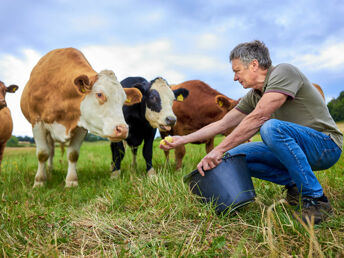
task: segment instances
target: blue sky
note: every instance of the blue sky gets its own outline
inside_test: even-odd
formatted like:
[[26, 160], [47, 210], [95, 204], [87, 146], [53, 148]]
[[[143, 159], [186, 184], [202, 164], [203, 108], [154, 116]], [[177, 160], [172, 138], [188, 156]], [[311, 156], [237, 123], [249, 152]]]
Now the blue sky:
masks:
[[31, 70], [40, 58], [49, 51], [56, 48], [73, 47], [80, 49], [96, 71], [107, 69], [113, 70], [120, 81], [129, 76], [142, 76], [149, 80], [162, 75], [171, 85], [193, 79], [202, 80], [229, 97], [236, 99], [247, 93], [239, 83], [233, 81], [233, 74], [228, 58], [229, 53], [237, 44], [258, 39], [263, 41], [268, 47], [274, 65], [281, 63], [291, 63], [300, 68], [310, 80], [322, 86], [327, 101], [338, 96], [344, 89], [344, 1], [302, 0], [296, 1], [216, 0], [198, 1], [184, 0], [176, 1], [130, 0], [124, 1], [112, 0], [84, 1], [62, 0], [2, 0], [0, 4], [1, 13], [0, 20], [0, 80], [8, 85], [17, 84], [21, 89], [15, 94], [8, 94], [6, 98], [14, 121], [13, 135], [27, 135], [32, 136], [31, 127], [21, 113], [19, 103], [21, 93], [29, 77]]

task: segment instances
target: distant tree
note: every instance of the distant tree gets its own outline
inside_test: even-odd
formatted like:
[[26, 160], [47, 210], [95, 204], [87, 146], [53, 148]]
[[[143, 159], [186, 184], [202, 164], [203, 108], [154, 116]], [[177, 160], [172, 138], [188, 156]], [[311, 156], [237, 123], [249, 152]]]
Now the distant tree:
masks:
[[33, 137], [25, 136], [17, 136], [18, 140], [24, 142], [29, 142], [33, 144], [34, 142], [35, 144], [34, 138]]
[[93, 135], [95, 134], [88, 133], [85, 138], [85, 141], [91, 142], [100, 141], [109, 141], [105, 138], [103, 138], [99, 136]]
[[19, 142], [16, 136], [11, 136], [11, 138], [7, 141], [6, 146], [11, 147], [16, 147], [18, 146], [18, 142]]
[[336, 122], [344, 120], [344, 91], [342, 91], [339, 96], [338, 98], [334, 99], [331, 100], [327, 105], [330, 113], [333, 118]]

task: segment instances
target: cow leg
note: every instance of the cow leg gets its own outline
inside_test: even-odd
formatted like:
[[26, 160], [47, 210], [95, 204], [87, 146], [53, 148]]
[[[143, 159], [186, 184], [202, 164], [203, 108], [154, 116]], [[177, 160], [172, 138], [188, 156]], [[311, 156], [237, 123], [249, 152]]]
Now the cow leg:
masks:
[[206, 147], [205, 145], [206, 149], [206, 153], [208, 153], [213, 150], [214, 146], [214, 138], [209, 139], [206, 143]]
[[113, 167], [112, 171], [111, 178], [118, 178], [120, 175], [121, 173], [120, 168], [122, 159], [123, 160], [125, 153], [125, 149], [123, 143], [123, 141], [119, 142], [111, 142], [110, 147], [111, 147], [112, 157], [112, 167]]
[[36, 123], [36, 124], [33, 128], [33, 135], [35, 140], [36, 146], [36, 155], [38, 159], [38, 167], [33, 187], [40, 187], [44, 185], [46, 183], [47, 177], [45, 164], [49, 157], [49, 148], [47, 142], [47, 132], [46, 130], [41, 123]]
[[184, 156], [185, 156], [185, 151], [186, 153], [185, 146], [183, 145], [181, 145], [177, 147], [176, 146], [175, 151], [176, 168], [176, 170], [177, 170], [181, 169], [182, 165], [182, 161]]
[[0, 173], [1, 171], [1, 167], [3, 156], [4, 151], [6, 143], [5, 141], [4, 143], [0, 143]]
[[68, 170], [66, 178], [66, 183], [65, 187], [71, 187], [78, 186], [78, 181], [76, 169], [76, 164], [78, 160], [81, 145], [84, 139], [87, 134], [87, 130], [83, 129], [84, 128], [77, 127], [73, 133], [73, 136], [69, 145], [67, 149], [68, 167]]
[[134, 168], [136, 168], [137, 162], [137, 155], [138, 147], [131, 147], [133, 146], [130, 147], [133, 155], [132, 166]]
[[47, 135], [47, 145], [49, 150], [48, 151], [49, 155], [48, 162], [48, 170], [51, 171], [53, 170], [53, 160], [55, 152], [55, 150], [54, 141], [49, 133]]
[[146, 162], [146, 167], [147, 175], [149, 176], [153, 176], [157, 174], [152, 166], [152, 153], [154, 137], [156, 133], [157, 128], [154, 128], [148, 133], [144, 139], [143, 154], [143, 156]]

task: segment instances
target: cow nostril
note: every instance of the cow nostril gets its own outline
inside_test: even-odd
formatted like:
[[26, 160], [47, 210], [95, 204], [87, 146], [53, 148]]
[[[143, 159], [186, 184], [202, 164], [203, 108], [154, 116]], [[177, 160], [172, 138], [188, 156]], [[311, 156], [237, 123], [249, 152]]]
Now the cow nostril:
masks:
[[176, 122], [176, 118], [172, 116], [168, 116], [166, 119], [167, 126], [168, 125], [174, 125]]
[[115, 133], [118, 137], [119, 136], [126, 134], [128, 131], [128, 127], [125, 125], [117, 125], [115, 128]]

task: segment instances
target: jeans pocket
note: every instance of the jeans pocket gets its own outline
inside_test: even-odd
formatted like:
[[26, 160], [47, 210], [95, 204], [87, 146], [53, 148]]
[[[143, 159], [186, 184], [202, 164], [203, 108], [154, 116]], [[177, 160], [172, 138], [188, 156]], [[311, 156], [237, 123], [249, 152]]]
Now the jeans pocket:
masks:
[[341, 150], [337, 147], [338, 148], [330, 149], [324, 149], [318, 160], [311, 165], [312, 169], [315, 170], [324, 170], [329, 168], [335, 164], [339, 159], [341, 154]]

